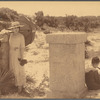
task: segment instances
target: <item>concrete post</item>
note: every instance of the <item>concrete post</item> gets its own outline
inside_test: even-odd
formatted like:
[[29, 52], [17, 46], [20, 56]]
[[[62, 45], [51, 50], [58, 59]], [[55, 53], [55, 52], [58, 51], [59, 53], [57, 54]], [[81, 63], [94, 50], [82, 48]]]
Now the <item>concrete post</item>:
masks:
[[86, 40], [86, 34], [84, 33], [57, 33], [59, 34], [52, 33], [54, 34], [47, 35], [46, 40], [47, 38], [47, 43], [49, 43], [49, 50], [50, 58], [49, 56], [50, 72], [50, 89], [51, 91], [47, 93], [49, 99], [50, 98], [81, 98], [85, 91], [86, 91], [85, 82], [85, 47], [84, 43]]

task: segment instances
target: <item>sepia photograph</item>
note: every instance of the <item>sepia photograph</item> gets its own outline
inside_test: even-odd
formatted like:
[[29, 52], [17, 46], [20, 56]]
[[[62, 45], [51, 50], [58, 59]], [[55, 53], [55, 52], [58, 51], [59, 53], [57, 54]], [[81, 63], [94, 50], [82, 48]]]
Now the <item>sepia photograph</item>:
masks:
[[0, 1], [0, 99], [58, 99], [100, 99], [100, 1]]

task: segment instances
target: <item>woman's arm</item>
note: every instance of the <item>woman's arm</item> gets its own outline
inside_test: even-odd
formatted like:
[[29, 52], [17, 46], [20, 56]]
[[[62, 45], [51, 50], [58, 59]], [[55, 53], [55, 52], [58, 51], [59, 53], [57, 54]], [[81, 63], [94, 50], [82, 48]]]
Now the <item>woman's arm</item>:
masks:
[[25, 48], [25, 40], [23, 35], [21, 35], [21, 43], [20, 47], [21, 59], [23, 59], [24, 52]]

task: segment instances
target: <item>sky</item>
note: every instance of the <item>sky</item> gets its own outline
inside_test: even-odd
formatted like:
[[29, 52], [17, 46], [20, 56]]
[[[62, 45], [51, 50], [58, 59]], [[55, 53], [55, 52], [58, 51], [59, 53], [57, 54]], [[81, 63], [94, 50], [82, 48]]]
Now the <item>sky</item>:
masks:
[[85, 16], [100, 16], [100, 1], [89, 1], [91, 2], [87, 1], [0, 1], [0, 8], [3, 7], [7, 7], [16, 11], [19, 13], [27, 14], [28, 15], [32, 15], [30, 16], [34, 15], [34, 13], [39, 11], [43, 11], [44, 15], [57, 16], [66, 16], [66, 14], [69, 15]]

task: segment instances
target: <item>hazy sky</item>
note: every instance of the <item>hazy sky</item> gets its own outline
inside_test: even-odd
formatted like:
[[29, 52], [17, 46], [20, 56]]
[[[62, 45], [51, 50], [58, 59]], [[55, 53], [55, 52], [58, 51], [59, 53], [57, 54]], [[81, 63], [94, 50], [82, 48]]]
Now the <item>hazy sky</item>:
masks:
[[100, 1], [94, 1], [96, 2], [92, 1], [88, 2], [89, 1], [62, 1], [64, 2], [60, 1], [54, 1], [56, 2], [52, 1], [0, 1], [0, 8], [3, 7], [7, 7], [15, 10], [19, 13], [27, 14], [30, 15], [34, 15], [35, 12], [39, 11], [43, 11], [45, 15], [58, 16], [65, 16], [66, 14], [69, 15], [86, 16], [89, 15], [97, 16], [100, 16]]

